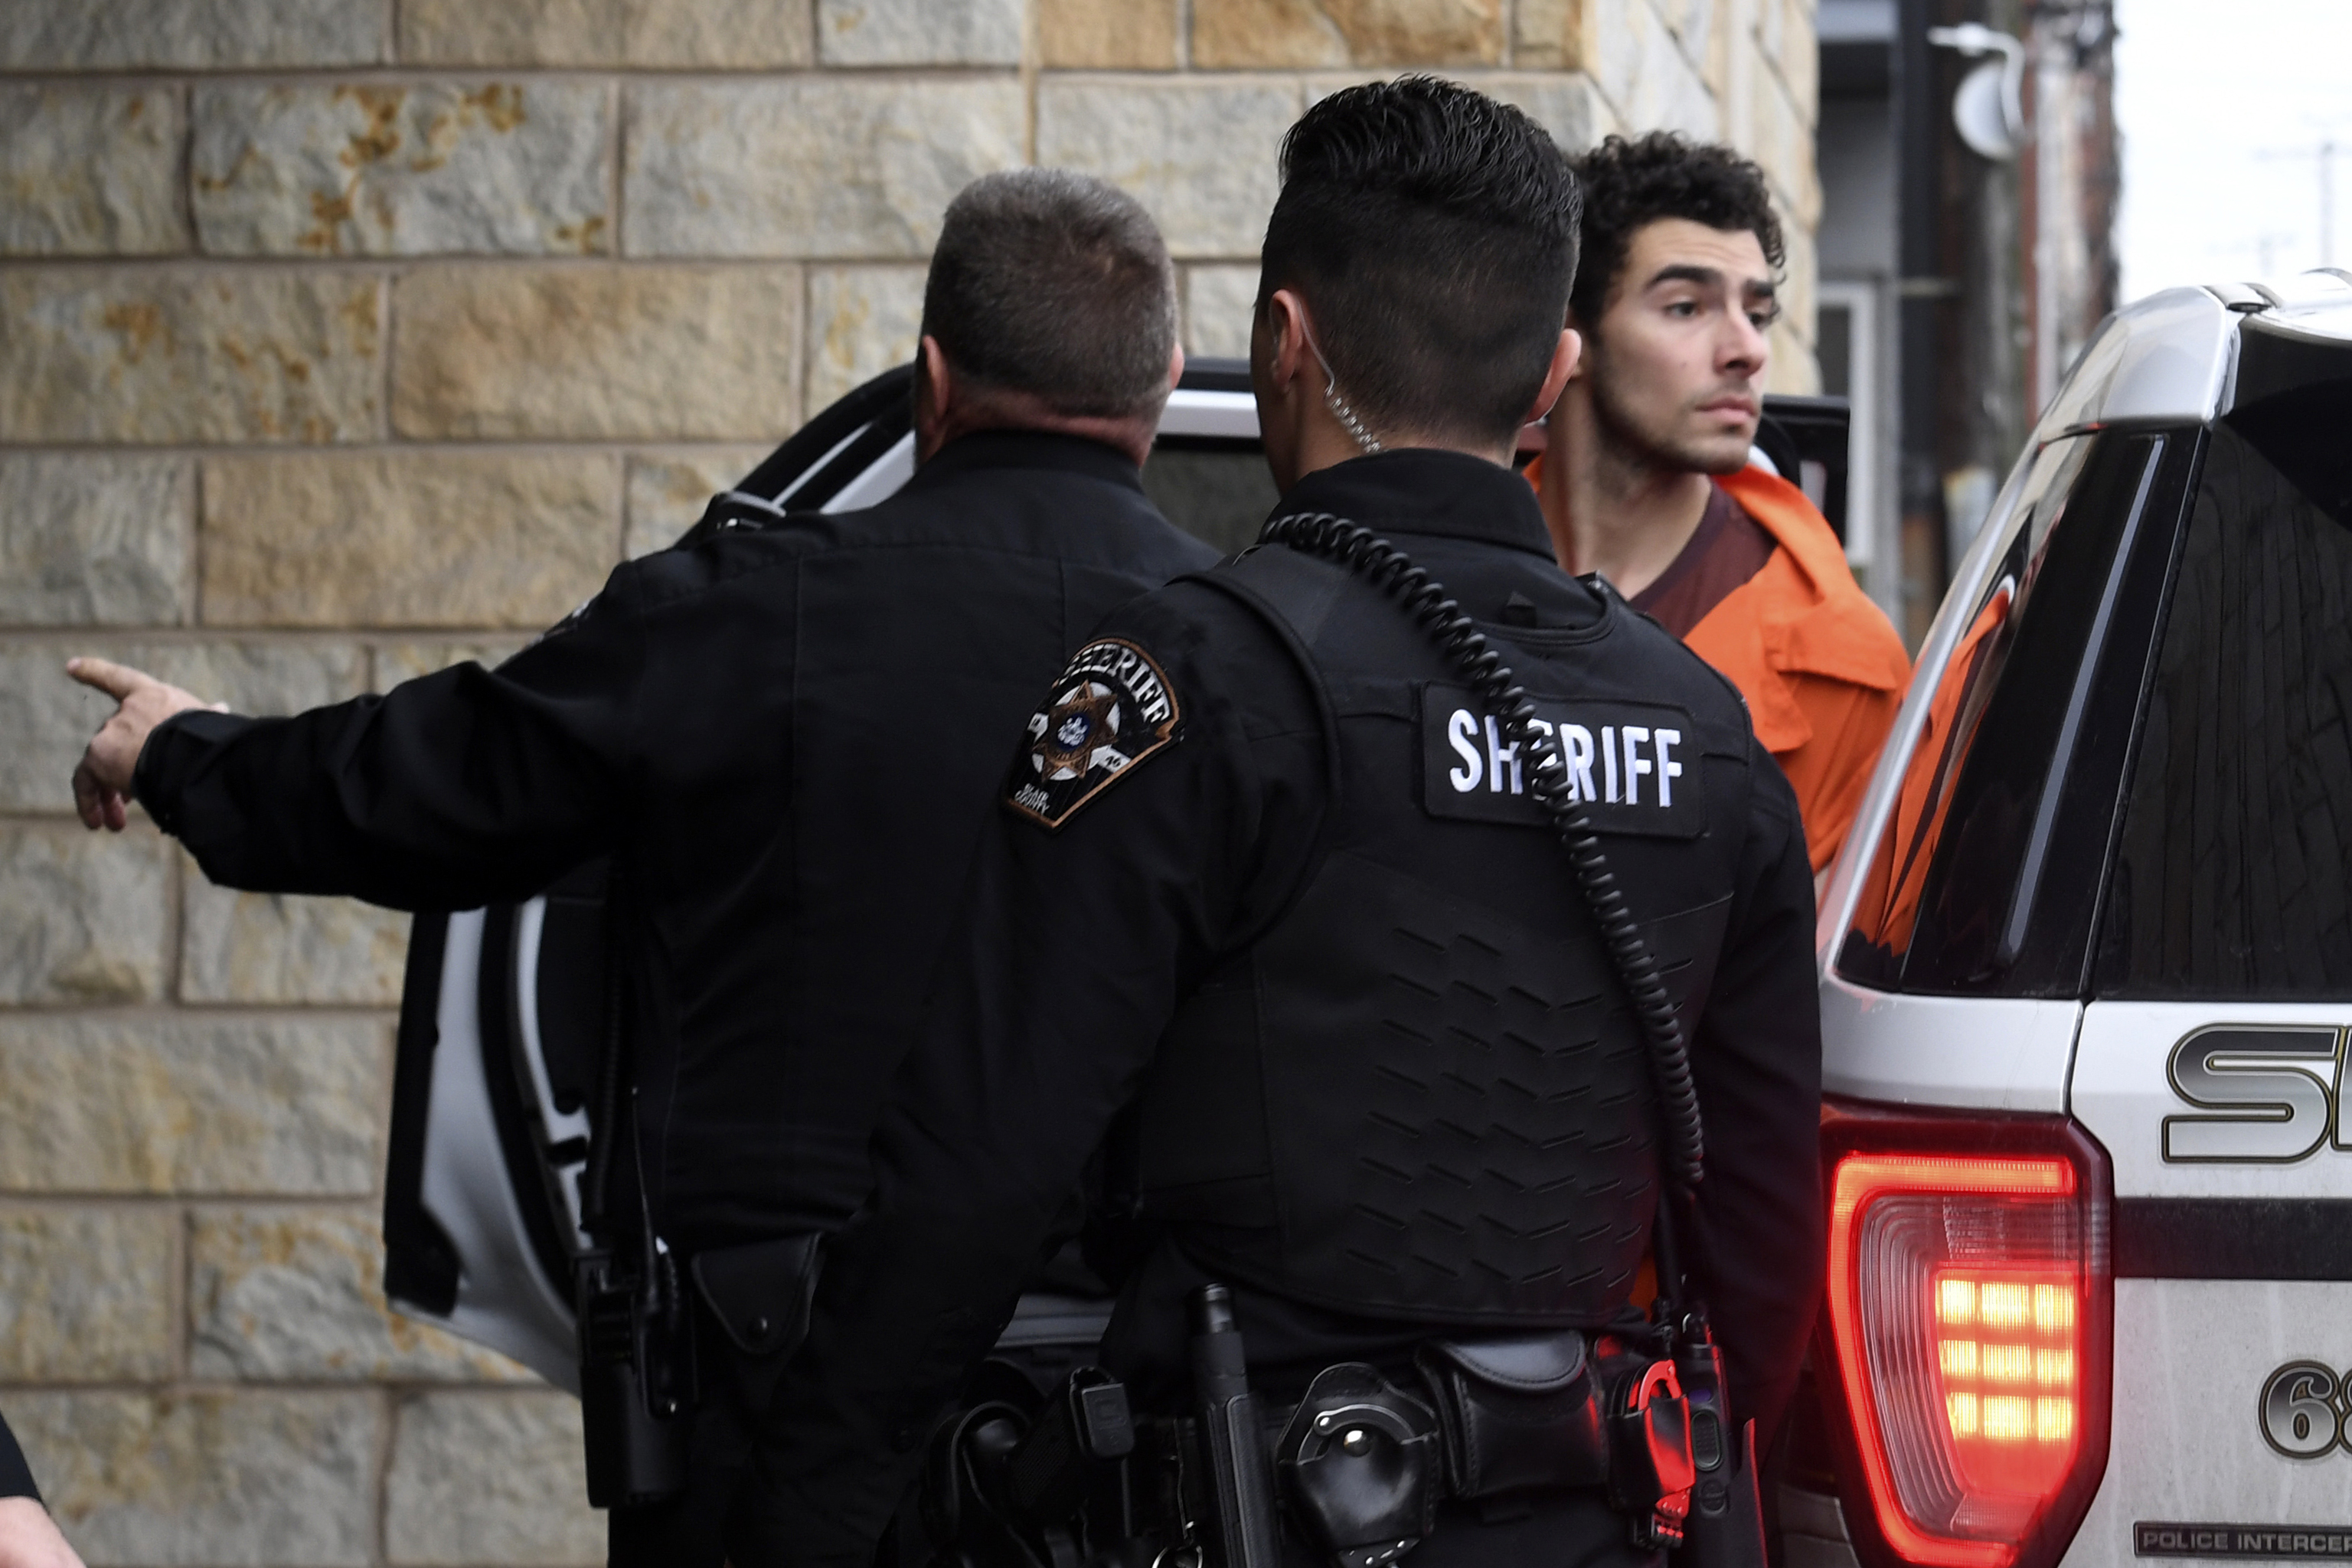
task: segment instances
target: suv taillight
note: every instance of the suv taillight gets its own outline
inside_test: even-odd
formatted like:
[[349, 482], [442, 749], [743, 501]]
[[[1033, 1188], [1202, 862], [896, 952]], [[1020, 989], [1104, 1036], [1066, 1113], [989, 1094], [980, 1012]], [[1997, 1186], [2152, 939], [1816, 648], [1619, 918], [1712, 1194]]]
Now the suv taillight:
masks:
[[1823, 1112], [1824, 1164], [1831, 1216], [1825, 1330], [1830, 1403], [1840, 1406], [1849, 1524], [1873, 1562], [1937, 1568], [2050, 1568], [2072, 1539], [2104, 1471], [2107, 1444], [2113, 1293], [2106, 1240], [2110, 1186], [2105, 1152], [2064, 1118], [1972, 1118], [1885, 1113], [1833, 1104]]

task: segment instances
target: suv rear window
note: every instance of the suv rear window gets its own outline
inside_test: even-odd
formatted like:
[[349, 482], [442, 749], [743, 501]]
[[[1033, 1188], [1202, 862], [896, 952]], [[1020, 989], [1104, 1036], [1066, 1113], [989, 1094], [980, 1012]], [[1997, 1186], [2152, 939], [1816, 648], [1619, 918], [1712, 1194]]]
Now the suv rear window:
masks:
[[[2243, 405], [2214, 428], [2193, 504], [2135, 767], [2100, 939], [2096, 989], [2103, 996], [2152, 998], [2340, 998], [2352, 992], [2352, 354], [2334, 348], [2336, 378], [2291, 387]], [[2309, 342], [2265, 350], [2262, 333], [2247, 329], [2239, 383], [2242, 398], [2292, 355], [2312, 356]]]
[[1880, 988], [1942, 994], [2079, 995], [2117, 795], [2193, 451], [2193, 433], [2118, 430], [2053, 442], [2038, 455], [2017, 502], [2027, 515], [1995, 567], [1932, 697], [1928, 721], [1910, 757], [1893, 816], [1882, 832], [1837, 963], [1842, 975]]

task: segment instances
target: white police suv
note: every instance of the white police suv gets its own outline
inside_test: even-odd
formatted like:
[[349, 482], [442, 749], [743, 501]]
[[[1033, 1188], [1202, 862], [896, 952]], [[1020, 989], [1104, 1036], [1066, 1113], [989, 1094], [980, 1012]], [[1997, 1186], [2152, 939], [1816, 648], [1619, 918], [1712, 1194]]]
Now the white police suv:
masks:
[[2146, 1560], [2352, 1561], [2352, 1130], [2341, 1107], [2352, 994], [2352, 273], [2278, 285], [2168, 290], [2109, 320], [2044, 416], [1950, 588], [1853, 832], [1821, 901], [1829, 1279], [1813, 1364], [1822, 1416], [1795, 1434], [1777, 1498], [1784, 1568], [2092, 1568]]

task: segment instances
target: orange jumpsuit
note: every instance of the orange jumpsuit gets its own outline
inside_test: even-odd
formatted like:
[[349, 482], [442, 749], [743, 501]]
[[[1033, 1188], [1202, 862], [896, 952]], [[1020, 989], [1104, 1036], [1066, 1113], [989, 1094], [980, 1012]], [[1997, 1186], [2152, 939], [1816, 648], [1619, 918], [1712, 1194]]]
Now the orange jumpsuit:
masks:
[[[1757, 467], [1715, 479], [1775, 541], [1778, 547], [1755, 576], [1726, 596], [1690, 630], [1685, 644], [1734, 683], [1746, 698], [1756, 734], [1788, 775], [1797, 798], [1816, 876], [1832, 860], [1853, 824], [1872, 769], [1897, 712], [1911, 670], [1906, 649], [1885, 615], [1860, 590], [1830, 524], [1796, 487]], [[1539, 482], [1541, 458], [1525, 470], [1531, 483]]]

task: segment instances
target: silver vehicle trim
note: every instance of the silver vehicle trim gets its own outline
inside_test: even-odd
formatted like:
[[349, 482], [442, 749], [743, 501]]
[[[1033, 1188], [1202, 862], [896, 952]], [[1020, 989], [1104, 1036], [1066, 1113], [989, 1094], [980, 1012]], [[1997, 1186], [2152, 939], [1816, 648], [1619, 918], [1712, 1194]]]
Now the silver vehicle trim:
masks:
[[913, 475], [915, 465], [915, 436], [910, 430], [894, 444], [865, 471], [848, 482], [819, 509], [822, 512], [834, 513], [862, 510], [878, 503], [902, 488]]
[[1253, 439], [1260, 435], [1255, 398], [1247, 393], [1180, 389], [1171, 393], [1159, 426], [1160, 435]]
[[1968, 1108], [2010, 1112], [2064, 1112], [2071, 1057], [2081, 1008], [2076, 1002], [2021, 998], [1951, 997], [1886, 993], [1862, 987], [1832, 973], [1821, 985], [1823, 1092], [1896, 1105]]
[[2034, 443], [2120, 421], [2205, 422], [2222, 405], [2225, 389], [2234, 364], [2238, 316], [2205, 288], [2181, 288], [2159, 291], [2116, 312], [2101, 326], [2035, 427]]

